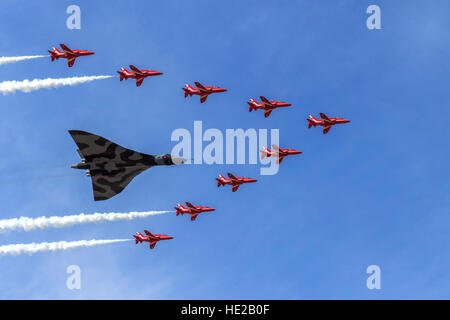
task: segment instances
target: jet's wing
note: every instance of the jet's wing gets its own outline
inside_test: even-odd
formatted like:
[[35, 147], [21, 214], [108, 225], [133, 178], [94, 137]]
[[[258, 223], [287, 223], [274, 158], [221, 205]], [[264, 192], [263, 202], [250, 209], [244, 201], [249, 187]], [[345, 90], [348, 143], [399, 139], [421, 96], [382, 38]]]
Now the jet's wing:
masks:
[[329, 133], [328, 132], [331, 128], [331, 126], [326, 126], [328, 127], [324, 127], [323, 132], [323, 134]]
[[155, 246], [157, 242], [158, 241], [153, 241], [155, 242], [150, 242], [150, 247], [149, 245], [150, 249], [153, 249]]
[[144, 75], [138, 68], [132, 65], [129, 65], [130, 68], [135, 74], [140, 75]]
[[198, 213], [194, 214], [192, 214], [191, 217], [191, 221], [195, 221], [198, 215]]
[[152, 235], [148, 230], [144, 230], [144, 233], [148, 236], [152, 236]]
[[94, 198], [96, 201], [109, 199], [122, 191], [131, 181], [136, 176], [150, 167], [156, 165], [156, 163], [153, 156], [137, 152], [120, 146], [100, 136], [83, 131], [77, 130], [70, 130], [69, 132], [77, 145], [79, 150], [86, 163], [90, 165], [90, 172], [93, 184]]
[[197, 82], [195, 82], [196, 87], [201, 91], [205, 92], [209, 92], [209, 90], [204, 87], [201, 83]]
[[207, 100], [208, 94], [201, 94], [200, 97], [200, 102], [203, 103]]
[[263, 103], [263, 104], [267, 105], [271, 105], [270, 101], [266, 98], [264, 96], [260, 96], [260, 98]]
[[329, 121], [327, 122], [331, 122], [331, 121], [324, 113], [320, 113], [320, 117], [324, 120]]
[[270, 115], [273, 110], [265, 110], [264, 113], [265, 118], [266, 118]]
[[141, 78], [136, 80], [136, 85], [137, 87], [141, 86], [141, 85], [143, 82], [144, 78]]
[[76, 58], [69, 58], [68, 61], [68, 67], [72, 67], [74, 64]]
[[186, 206], [190, 209], [195, 212], [196, 211], [198, 211], [198, 209], [190, 203], [188, 202], [186, 202]]
[[239, 186], [240, 185], [234, 185], [232, 188], [232, 192], [236, 192], [238, 190]]
[[76, 55], [72, 50], [65, 45], [64, 44], [60, 44], [60, 45], [62, 49], [66, 54], [74, 56], [75, 55]]
[[280, 164], [284, 158], [285, 157], [278, 154], [277, 164]]

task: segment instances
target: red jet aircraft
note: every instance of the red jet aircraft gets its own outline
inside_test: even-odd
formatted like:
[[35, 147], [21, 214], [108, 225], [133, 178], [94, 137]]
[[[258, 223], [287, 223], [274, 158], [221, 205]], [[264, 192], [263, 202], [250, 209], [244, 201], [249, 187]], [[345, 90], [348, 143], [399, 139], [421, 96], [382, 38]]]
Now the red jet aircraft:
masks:
[[137, 87], [141, 86], [142, 83], [145, 77], [161, 75], [164, 73], [160, 72], [151, 70], [140, 70], [134, 66], [133, 65], [129, 65], [130, 69], [133, 71], [129, 72], [126, 68], [122, 67], [121, 70], [116, 72], [120, 75], [120, 81], [130, 79], [128, 78], [136, 79], [136, 85]]
[[194, 206], [190, 203], [186, 201], [186, 207], [183, 207], [181, 204], [177, 204], [177, 207], [175, 207], [177, 217], [180, 213], [182, 215], [186, 213], [191, 215], [191, 221], [194, 221], [200, 213], [204, 212], [208, 212], [215, 211], [215, 209], [207, 207], [201, 206]]
[[228, 90], [223, 88], [217, 87], [206, 87], [199, 83], [200, 82], [195, 82], [197, 89], [195, 89], [188, 84], [185, 85], [185, 88], [181, 88], [183, 89], [185, 98], [189, 95], [190, 96], [195, 95], [199, 95], [200, 97], [200, 102], [203, 103], [205, 102], [209, 94], [220, 92], [225, 92]]
[[236, 177], [230, 173], [226, 174], [228, 175], [229, 179], [227, 179], [221, 175], [219, 175], [219, 178], [216, 178], [218, 187], [226, 185], [231, 185], [232, 187], [232, 192], [233, 192], [237, 191], [240, 185], [245, 183], [258, 182], [256, 181], [258, 180], [249, 178], [241, 177]]
[[158, 241], [162, 240], [166, 240], [173, 239], [173, 237], [165, 235], [153, 234], [146, 230], [144, 230], [146, 236], [145, 236], [138, 232], [134, 236], [136, 243], [136, 244], [144, 242], [149, 242], [150, 246], [150, 249], [153, 249]]
[[303, 152], [299, 151], [290, 149], [281, 149], [276, 145], [272, 144], [272, 151], [265, 147], [264, 146], [262, 150], [260, 150], [261, 154], [261, 159], [264, 159], [265, 157], [269, 157], [273, 156], [277, 158], [277, 163], [280, 164], [284, 158], [285, 156], [292, 155], [300, 154]]
[[318, 125], [323, 126], [323, 134], [329, 133], [328, 132], [333, 125], [343, 123], [348, 123], [351, 121], [350, 120], [339, 118], [328, 118], [324, 113], [320, 113], [321, 120], [319, 120], [311, 115], [309, 117], [307, 120], [308, 122], [308, 128], [312, 128], [310, 127], [312, 126], [316, 127]]
[[60, 44], [61, 47], [63, 51], [61, 51], [56, 48], [52, 48], [52, 51], [48, 50], [51, 56], [51, 61], [57, 60], [60, 58], [64, 58], [68, 60], [68, 67], [72, 67], [76, 59], [77, 58], [81, 56], [93, 55], [95, 53], [94, 52], [83, 50], [73, 50], [69, 49], [66, 45], [62, 44]]
[[265, 118], [267, 118], [275, 108], [292, 106], [291, 105], [291, 104], [285, 102], [275, 101], [270, 101], [261, 95], [260, 98], [262, 102], [260, 103], [253, 99], [252, 100], [251, 98], [249, 102], [247, 102], [249, 106], [249, 112], [259, 109], [263, 109]]

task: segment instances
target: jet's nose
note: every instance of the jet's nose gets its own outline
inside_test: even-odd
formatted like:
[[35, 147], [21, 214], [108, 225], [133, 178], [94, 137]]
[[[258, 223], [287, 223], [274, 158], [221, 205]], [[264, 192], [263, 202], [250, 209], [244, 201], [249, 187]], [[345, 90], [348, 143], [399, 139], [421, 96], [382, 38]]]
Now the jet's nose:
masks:
[[87, 50], [86, 55], [91, 55], [95, 54], [95, 52], [89, 51], [88, 52]]
[[209, 212], [215, 211], [215, 209], [213, 208], [209, 208], [209, 207], [205, 210]]
[[258, 180], [249, 178], [245, 181], [250, 182], [258, 182], [256, 181]]

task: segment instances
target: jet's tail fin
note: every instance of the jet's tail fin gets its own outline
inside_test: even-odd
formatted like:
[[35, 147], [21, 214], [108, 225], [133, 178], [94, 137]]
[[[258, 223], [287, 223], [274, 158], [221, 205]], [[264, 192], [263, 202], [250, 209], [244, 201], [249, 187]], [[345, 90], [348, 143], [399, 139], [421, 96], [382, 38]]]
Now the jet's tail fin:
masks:
[[143, 240], [140, 240], [135, 234], [134, 236], [135, 240], [135, 244], [137, 244], [141, 242]]
[[[48, 50], [48, 53], [49, 51], [51, 57], [51, 61], [53, 61], [57, 59], [58, 59], [57, 54], [53, 51]], [[56, 49], [54, 48], [53, 48], [54, 50]]]
[[217, 186], [219, 187], [225, 185], [225, 182], [224, 184], [223, 179], [226, 179], [220, 174], [219, 173], [219, 178], [216, 178], [217, 182]]
[[190, 96], [192, 96], [192, 92], [194, 89], [189, 84], [185, 84], [185, 87], [181, 89], [183, 89], [185, 98], [189, 95]]
[[249, 99], [251, 100], [247, 102], [249, 106], [249, 112], [254, 111], [252, 110], [256, 110], [256, 106], [255, 108], [254, 103], [257, 102], [253, 99]]
[[317, 123], [316, 125], [316, 121], [319, 121], [311, 115], [310, 115], [308, 119], [307, 118], [308, 124], [308, 128], [311, 128], [312, 126], [316, 127]]
[[179, 214], [183, 215], [184, 214], [182, 210], [181, 209], [182, 205], [178, 203], [176, 208], [175, 206], [174, 208], [176, 211], [176, 216], [180, 215]]
[[125, 77], [125, 74], [123, 72], [117, 71], [117, 73], [118, 73], [120, 77], [120, 81], [123, 81]]
[[264, 147], [260, 150], [261, 156], [261, 160], [262, 160], [267, 157], [269, 156], [270, 151], [265, 147]]

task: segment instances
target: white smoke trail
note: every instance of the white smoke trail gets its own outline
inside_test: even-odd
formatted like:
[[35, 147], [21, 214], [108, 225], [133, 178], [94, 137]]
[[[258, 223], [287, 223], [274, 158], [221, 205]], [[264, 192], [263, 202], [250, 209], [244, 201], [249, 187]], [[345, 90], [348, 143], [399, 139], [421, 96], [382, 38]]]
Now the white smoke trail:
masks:
[[66, 242], [68, 241], [50, 242], [37, 243], [21, 244], [15, 244], [0, 246], [0, 257], [8, 255], [12, 255], [15, 256], [23, 254], [28, 254], [30, 255], [39, 252], [57, 251], [62, 250], [64, 251], [67, 250], [85, 247], [91, 247], [101, 245], [129, 241], [133, 239], [122, 239], [102, 240], [98, 240], [94, 239], [92, 240], [85, 240]]
[[19, 90], [23, 92], [29, 92], [37, 90], [44, 88], [56, 88], [62, 86], [72, 86], [83, 83], [90, 82], [96, 80], [112, 78], [114, 76], [85, 76], [81, 77], [59, 78], [56, 79], [52, 78], [43, 79], [39, 79], [18, 81], [6, 81], [0, 82], [0, 92], [4, 95], [9, 93], [13, 93]]
[[47, 57], [48, 56], [42, 55], [35, 55], [33, 56], [25, 56], [7, 57], [0, 57], [0, 65], [5, 64], [13, 63], [25, 60]]
[[0, 233], [8, 231], [28, 231], [39, 228], [41, 229], [55, 227], [55, 228], [62, 227], [66, 227], [79, 224], [94, 223], [108, 221], [131, 220], [139, 218], [145, 218], [150, 216], [172, 212], [173, 211], [147, 211], [143, 212], [115, 213], [102, 213], [86, 214], [82, 213], [77, 215], [42, 217], [34, 218], [24, 217], [0, 220]]

